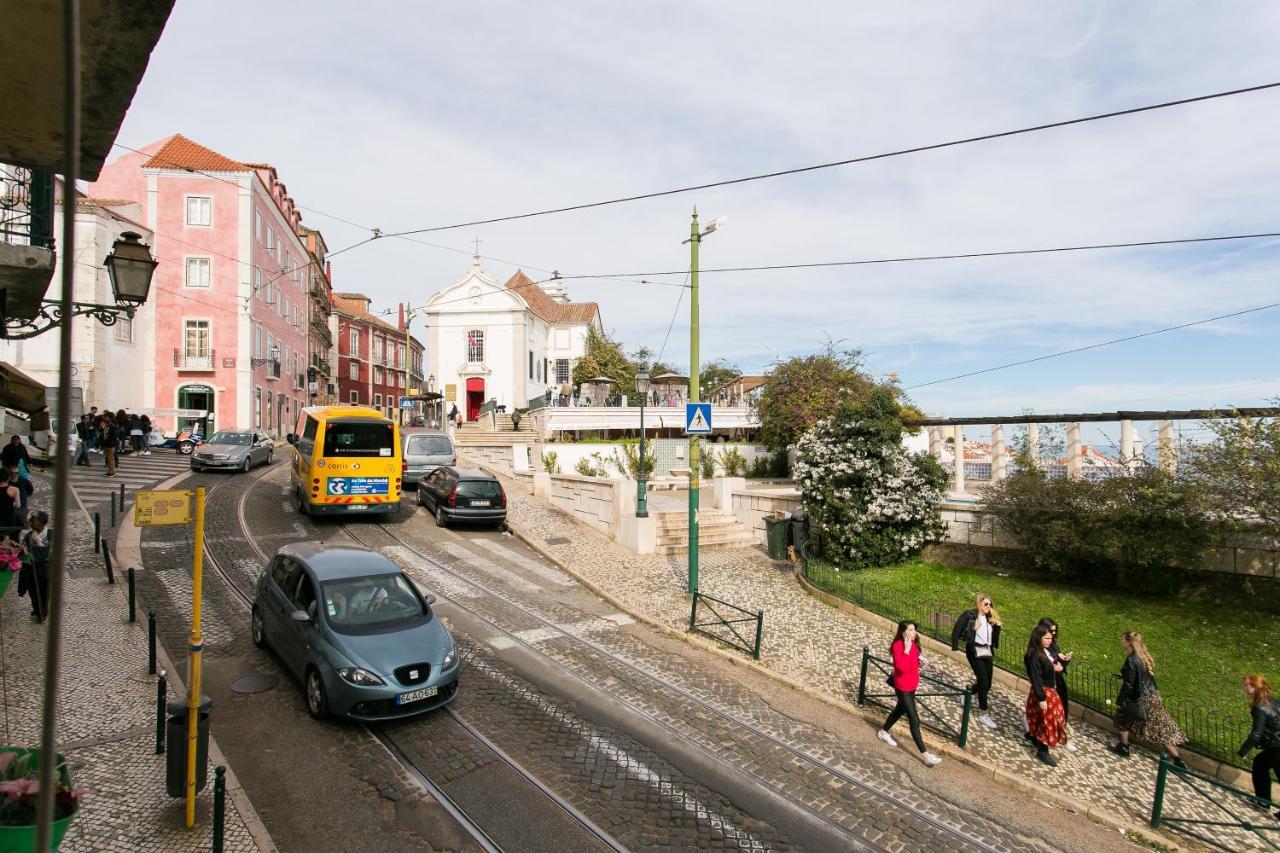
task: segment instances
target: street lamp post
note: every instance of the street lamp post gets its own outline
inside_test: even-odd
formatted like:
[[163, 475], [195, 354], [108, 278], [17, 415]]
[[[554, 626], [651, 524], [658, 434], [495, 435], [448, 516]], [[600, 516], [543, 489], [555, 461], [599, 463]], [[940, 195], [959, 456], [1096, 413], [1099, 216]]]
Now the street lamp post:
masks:
[[645, 460], [645, 436], [644, 417], [645, 403], [650, 389], [650, 375], [646, 370], [636, 374], [636, 390], [640, 398], [640, 432], [639, 455], [639, 473], [637, 481], [637, 503], [636, 518], [648, 518]]
[[[700, 403], [699, 300], [699, 247], [702, 238], [716, 230], [725, 221], [726, 217], [718, 217], [710, 222], [704, 230], [699, 229], [697, 210], [695, 206], [692, 216], [689, 239], [683, 242], [690, 244], [690, 350], [689, 403]], [[699, 553], [698, 548], [698, 517], [700, 497], [700, 438], [697, 434], [689, 435], [689, 461], [690, 465], [688, 507], [688, 592], [696, 595], [698, 588]]]
[[[410, 332], [411, 321], [416, 312], [412, 307], [406, 306], [405, 317], [405, 339], [406, 353], [404, 366], [404, 397], [409, 396], [409, 389], [410, 365], [412, 361], [412, 350]], [[405, 410], [402, 405], [400, 411], [400, 416], [401, 424], [404, 425], [406, 420]]]

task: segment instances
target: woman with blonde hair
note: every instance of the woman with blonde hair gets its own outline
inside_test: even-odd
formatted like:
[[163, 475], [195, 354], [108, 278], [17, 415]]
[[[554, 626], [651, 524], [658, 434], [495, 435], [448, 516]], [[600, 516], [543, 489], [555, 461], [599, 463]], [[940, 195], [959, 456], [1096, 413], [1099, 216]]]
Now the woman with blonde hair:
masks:
[[1243, 679], [1244, 692], [1250, 697], [1252, 725], [1250, 733], [1237, 753], [1243, 758], [1252, 748], [1260, 749], [1252, 764], [1252, 777], [1255, 794], [1260, 800], [1271, 801], [1271, 777], [1273, 773], [1280, 780], [1280, 704], [1274, 697], [1271, 685], [1263, 675], [1251, 674]]
[[979, 702], [978, 721], [992, 730], [998, 726], [989, 712], [988, 696], [992, 685], [995, 652], [999, 645], [1001, 626], [1001, 620], [992, 603], [991, 597], [982, 592], [975, 596], [975, 607], [962, 613], [953, 627], [951, 646], [953, 651], [957, 651], [961, 642], [965, 644], [965, 656], [975, 677], [975, 684], [970, 688], [977, 694]]
[[1162, 747], [1172, 756], [1174, 765], [1182, 769], [1188, 768], [1177, 747], [1187, 739], [1165, 708], [1155, 680], [1156, 665], [1139, 632], [1129, 631], [1122, 636], [1122, 645], [1127, 655], [1119, 677], [1123, 681], [1116, 704], [1115, 722], [1119, 733], [1119, 742], [1108, 748], [1121, 757], [1131, 756], [1129, 745], [1131, 737]]

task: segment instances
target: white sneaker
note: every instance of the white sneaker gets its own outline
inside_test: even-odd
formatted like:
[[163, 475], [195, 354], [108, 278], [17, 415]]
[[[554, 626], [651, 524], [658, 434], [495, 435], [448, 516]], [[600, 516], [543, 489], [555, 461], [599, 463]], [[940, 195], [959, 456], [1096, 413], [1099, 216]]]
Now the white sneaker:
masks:
[[938, 756], [932, 753], [927, 752], [922, 755], [923, 763], [927, 766], [932, 767], [941, 763], [942, 759]]
[[1074, 742], [1068, 742], [1066, 746], [1067, 751], [1073, 753], [1077, 752], [1077, 748]]
[[879, 739], [891, 747], [897, 747], [898, 745], [895, 739], [885, 730], [881, 729], [876, 733]]
[[997, 724], [993, 717], [988, 713], [984, 713], [978, 717], [978, 721], [980, 722], [988, 728], [994, 731], [997, 727]]

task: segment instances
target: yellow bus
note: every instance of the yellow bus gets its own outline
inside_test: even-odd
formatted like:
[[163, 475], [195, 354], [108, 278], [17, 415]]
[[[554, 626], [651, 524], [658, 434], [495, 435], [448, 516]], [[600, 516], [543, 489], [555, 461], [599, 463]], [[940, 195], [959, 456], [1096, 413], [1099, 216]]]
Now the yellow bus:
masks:
[[396, 423], [373, 408], [359, 406], [320, 406], [301, 410], [295, 432], [287, 436], [292, 448], [291, 484], [299, 513], [306, 515], [371, 514], [398, 512], [401, 502], [402, 480], [404, 473], [399, 432]]

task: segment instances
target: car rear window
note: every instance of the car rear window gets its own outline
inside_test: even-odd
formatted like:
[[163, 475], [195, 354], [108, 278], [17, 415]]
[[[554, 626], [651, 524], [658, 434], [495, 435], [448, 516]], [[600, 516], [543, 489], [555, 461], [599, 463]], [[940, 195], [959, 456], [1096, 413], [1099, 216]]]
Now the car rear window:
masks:
[[497, 498], [501, 492], [501, 488], [498, 482], [491, 480], [462, 480], [457, 485], [457, 493], [459, 497], [476, 498]]
[[405, 452], [412, 455], [450, 455], [454, 452], [452, 445], [447, 437], [434, 435], [411, 435], [408, 440]]
[[323, 455], [329, 457], [394, 457], [394, 425], [388, 423], [370, 422], [356, 423], [336, 421], [331, 421], [325, 426]]

